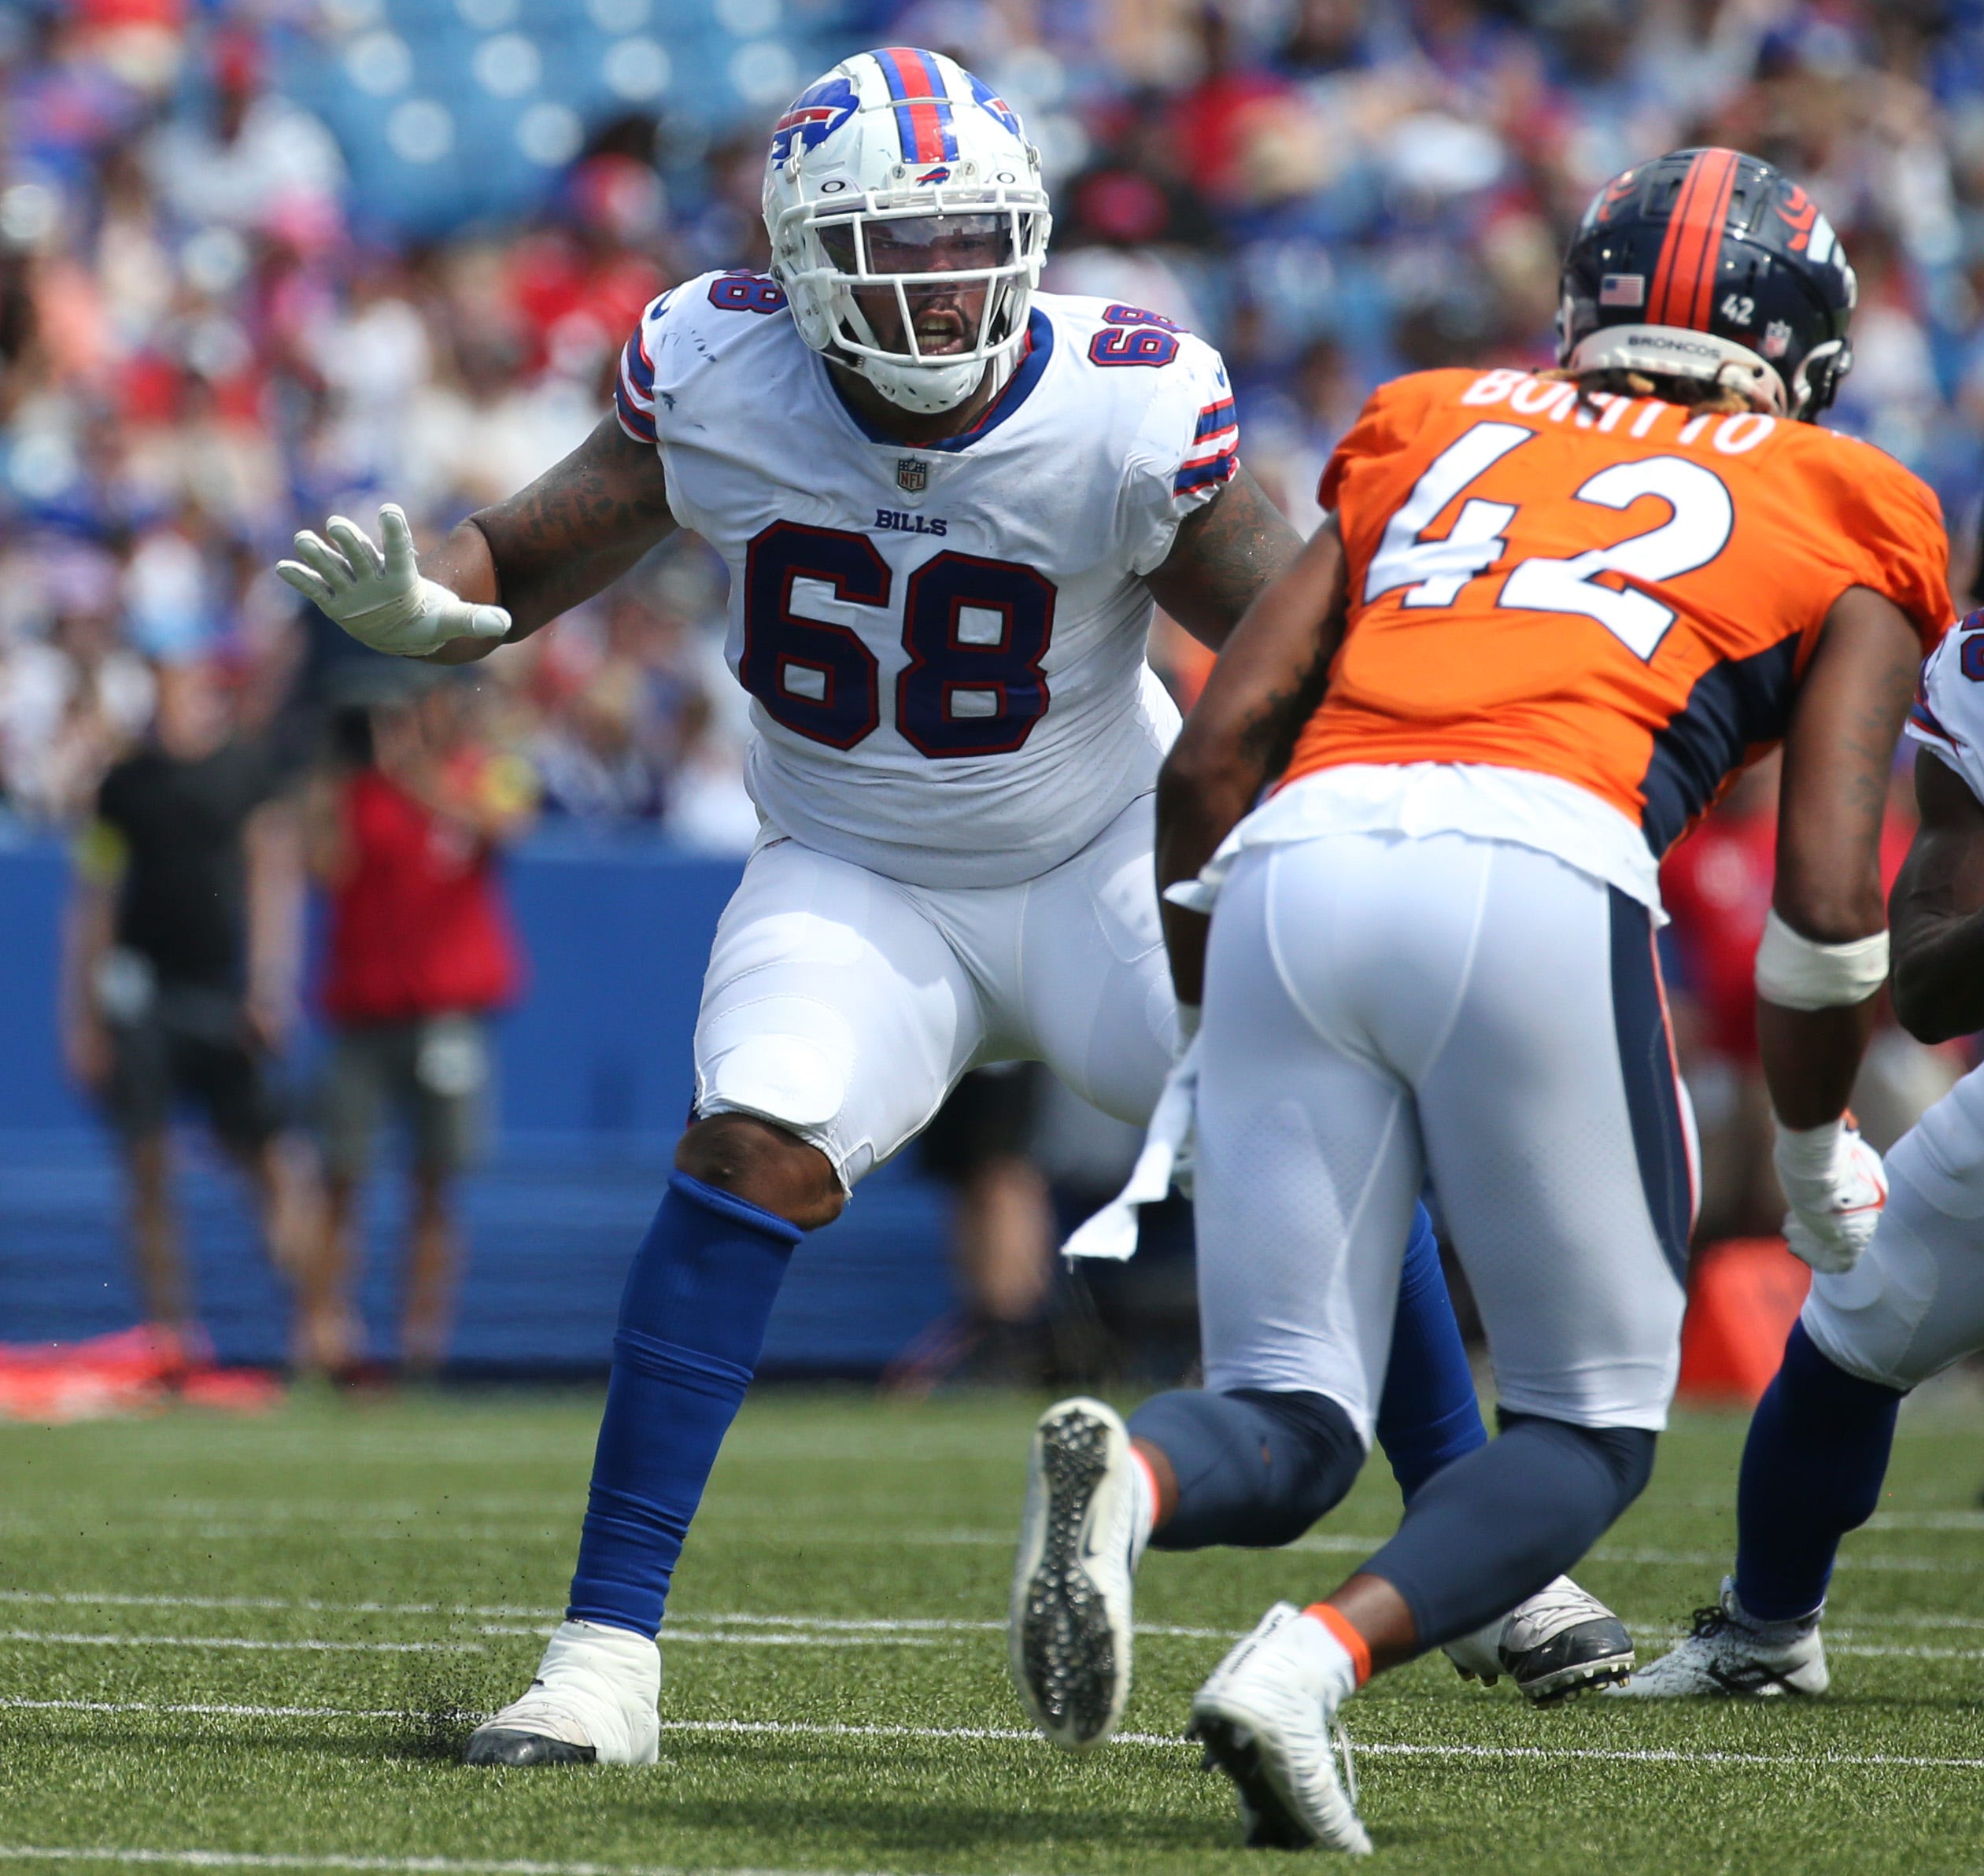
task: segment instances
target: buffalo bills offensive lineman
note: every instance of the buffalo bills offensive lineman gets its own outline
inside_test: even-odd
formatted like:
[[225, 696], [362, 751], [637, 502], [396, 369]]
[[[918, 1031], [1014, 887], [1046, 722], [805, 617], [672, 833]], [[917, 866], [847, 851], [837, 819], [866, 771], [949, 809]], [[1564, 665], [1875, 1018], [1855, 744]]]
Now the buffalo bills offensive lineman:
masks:
[[[614, 418], [533, 486], [459, 527], [419, 567], [400, 511], [382, 510], [383, 552], [342, 517], [298, 541], [284, 575], [368, 644], [456, 663], [528, 634], [619, 576], [676, 524], [703, 534], [732, 570], [729, 660], [754, 701], [749, 782], [765, 827], [716, 936], [695, 1038], [696, 1104], [667, 1196], [629, 1274], [572, 1599], [530, 1690], [471, 1741], [471, 1763], [652, 1762], [657, 1754], [658, 1630], [669, 1579], [715, 1454], [745, 1390], [792, 1246], [839, 1213], [853, 1184], [919, 1132], [961, 1074], [977, 1062], [1037, 1057], [1107, 1111], [1147, 1118], [1167, 1074], [1179, 1030], [1154, 900], [1151, 787], [1177, 719], [1143, 657], [1153, 599], [1214, 644], [1299, 546], [1237, 463], [1233, 402], [1217, 354], [1166, 321], [1132, 308], [1034, 294], [1050, 221], [1036, 156], [1007, 106], [950, 60], [899, 47], [850, 58], [800, 96], [774, 132], [763, 196], [774, 271], [693, 279], [652, 304], [624, 352]], [[1401, 1313], [1401, 1404], [1380, 1430], [1408, 1488], [1483, 1437], [1422, 1217]], [[1631, 1645], [1603, 1607], [1583, 1599], [1528, 1622], [1505, 1667], [1535, 1692], [1531, 1657], [1615, 1672]], [[1092, 1744], [1120, 1713], [1128, 1657], [1114, 1662], [1101, 1707], [1042, 1715], [1064, 1744]]]

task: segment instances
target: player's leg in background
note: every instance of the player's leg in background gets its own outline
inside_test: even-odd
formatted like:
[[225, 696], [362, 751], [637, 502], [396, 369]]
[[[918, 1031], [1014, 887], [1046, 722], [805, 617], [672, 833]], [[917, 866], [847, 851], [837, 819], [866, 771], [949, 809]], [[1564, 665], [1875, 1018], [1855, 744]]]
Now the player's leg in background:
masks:
[[[1953, 1133], [1960, 1146], [1928, 1156], [1919, 1131], [1903, 1139], [1887, 1158], [1891, 1193], [1874, 1241], [1852, 1272], [1816, 1276], [1778, 1372], [1758, 1405], [1746, 1441], [1738, 1482], [1737, 1561], [1716, 1603], [1697, 1612], [1693, 1632], [1627, 1690], [1642, 1697], [1823, 1693], [1830, 1680], [1819, 1628], [1840, 1541], [1878, 1509], [1900, 1403], [1913, 1387], [1984, 1345], [1984, 1136], [1971, 1110], [1984, 1109], [1984, 1083], [1974, 1074], [1924, 1116], [1924, 1131]], [[1943, 1169], [1975, 1155], [1968, 1176], [1959, 1179]]]
[[401, 1368], [413, 1376], [432, 1376], [445, 1365], [450, 1338], [460, 1251], [454, 1199], [460, 1176], [482, 1154], [492, 1092], [492, 1059], [482, 1021], [474, 1014], [452, 1014], [423, 1022], [413, 1060], [411, 1102], [414, 1147], [400, 1353]]
[[322, 1275], [324, 1220], [321, 1180], [308, 1142], [291, 1127], [286, 1106], [273, 1083], [268, 1055], [244, 1034], [207, 1036], [187, 1047], [189, 1079], [203, 1102], [216, 1139], [242, 1174], [255, 1211], [266, 1256], [295, 1298], [290, 1346], [292, 1361], [300, 1371], [321, 1371], [330, 1366], [318, 1351], [335, 1342], [335, 1319], [327, 1307]]
[[116, 1132], [125, 1180], [127, 1213], [139, 1293], [146, 1320], [187, 1340], [198, 1334], [174, 1193], [169, 1132], [173, 1084], [169, 1038], [154, 1011], [109, 1025], [110, 1070], [104, 1092], [107, 1113]]
[[960, 1305], [918, 1338], [882, 1377], [884, 1391], [918, 1397], [962, 1375], [981, 1383], [1037, 1387], [1049, 1370], [1051, 1350], [1047, 1305], [1053, 1284], [1056, 1221], [1047, 1180], [1028, 1150], [1044, 1091], [1045, 1072], [1037, 1062], [1012, 1061], [974, 1069], [961, 1079], [916, 1143], [921, 1169], [946, 1185], [951, 1195], [951, 1251]]
[[477, 1732], [469, 1745], [470, 1763], [652, 1762], [659, 1664], [655, 1645], [674, 1569], [716, 1455], [750, 1382], [790, 1253], [805, 1232], [833, 1221], [852, 1184], [924, 1125], [978, 1050], [984, 1033], [975, 987], [917, 891], [781, 839], [759, 848], [718, 929], [696, 1036], [696, 1117], [677, 1149], [677, 1171], [631, 1265], [622, 1298], [608, 1394], [566, 1622], [554, 1635], [531, 1691]]
[[411, 1049], [409, 1025], [345, 1026], [334, 1030], [317, 1098], [319, 1145], [324, 1177], [323, 1219], [307, 1331], [313, 1364], [331, 1374], [348, 1373], [365, 1358], [364, 1334], [352, 1298], [364, 1257], [364, 1208], [371, 1155], [388, 1089], [396, 1079], [394, 1062]]

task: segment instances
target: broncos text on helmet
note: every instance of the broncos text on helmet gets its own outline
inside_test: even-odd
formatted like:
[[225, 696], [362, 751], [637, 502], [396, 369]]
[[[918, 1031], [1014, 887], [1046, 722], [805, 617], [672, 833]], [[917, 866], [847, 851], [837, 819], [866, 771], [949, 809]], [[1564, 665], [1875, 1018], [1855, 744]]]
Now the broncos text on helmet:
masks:
[[1626, 171], [1600, 190], [1587, 209], [1562, 267], [1558, 331], [1559, 362], [1578, 373], [1616, 368], [1738, 387], [1756, 407], [1809, 422], [1830, 404], [1852, 361], [1846, 328], [1857, 299], [1857, 281], [1831, 227], [1804, 190], [1766, 161], [1729, 149], [1680, 150]]
[[[888, 47], [850, 57], [802, 92], [774, 127], [763, 193], [773, 274], [785, 290], [806, 344], [861, 375], [900, 408], [926, 415], [955, 408], [977, 389], [989, 370], [1002, 379], [1011, 372], [1022, 344], [1051, 228], [1038, 153], [1026, 140], [1017, 115], [985, 83], [947, 57], [916, 48]], [[951, 329], [932, 334], [926, 309], [940, 297]]]

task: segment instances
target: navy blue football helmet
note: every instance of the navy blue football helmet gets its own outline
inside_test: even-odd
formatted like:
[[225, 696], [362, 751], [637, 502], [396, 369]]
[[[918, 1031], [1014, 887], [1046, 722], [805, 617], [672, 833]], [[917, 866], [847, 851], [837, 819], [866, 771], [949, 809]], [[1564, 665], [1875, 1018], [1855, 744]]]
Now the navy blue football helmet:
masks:
[[1830, 404], [1852, 361], [1847, 326], [1857, 299], [1857, 281], [1831, 226], [1805, 191], [1768, 162], [1727, 149], [1679, 150], [1630, 169], [1606, 184], [1589, 206], [1563, 264], [1558, 327], [1559, 363], [1578, 372], [1620, 369], [1736, 386], [1759, 408], [1808, 422]]

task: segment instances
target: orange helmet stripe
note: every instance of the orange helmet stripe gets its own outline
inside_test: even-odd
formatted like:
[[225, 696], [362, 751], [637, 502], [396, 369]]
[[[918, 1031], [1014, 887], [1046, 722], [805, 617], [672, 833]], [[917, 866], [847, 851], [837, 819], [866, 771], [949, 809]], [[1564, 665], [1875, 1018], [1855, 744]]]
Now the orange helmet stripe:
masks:
[[1718, 149], [1704, 151], [1693, 159], [1679, 194], [1650, 289], [1647, 319], [1650, 323], [1676, 325], [1694, 330], [1706, 330], [1716, 276], [1715, 261], [1738, 171], [1737, 152]]

